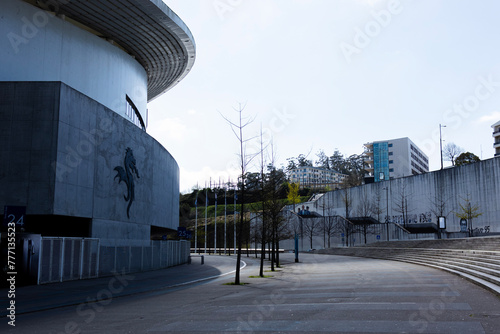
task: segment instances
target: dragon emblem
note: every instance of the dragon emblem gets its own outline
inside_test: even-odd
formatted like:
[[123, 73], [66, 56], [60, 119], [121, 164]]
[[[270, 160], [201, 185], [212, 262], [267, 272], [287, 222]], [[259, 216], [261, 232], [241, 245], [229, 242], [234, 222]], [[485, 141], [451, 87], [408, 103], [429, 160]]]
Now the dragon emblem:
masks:
[[136, 166], [136, 161], [133, 155], [133, 150], [127, 146], [124, 161], [124, 167], [120, 166], [116, 166], [114, 169], [117, 173], [114, 179], [118, 178], [120, 184], [123, 180], [127, 187], [127, 194], [123, 198], [128, 202], [127, 211], [127, 217], [130, 218], [129, 213], [130, 208], [135, 198], [134, 185], [134, 174], [139, 178], [140, 178], [138, 170]]

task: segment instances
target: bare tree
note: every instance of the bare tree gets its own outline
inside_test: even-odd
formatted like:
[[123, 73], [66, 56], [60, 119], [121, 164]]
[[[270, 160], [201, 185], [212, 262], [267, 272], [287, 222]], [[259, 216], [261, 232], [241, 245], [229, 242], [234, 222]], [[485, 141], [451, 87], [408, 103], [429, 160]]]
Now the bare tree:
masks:
[[408, 219], [408, 215], [410, 211], [408, 207], [408, 199], [412, 198], [410, 193], [408, 192], [406, 183], [402, 180], [399, 186], [399, 191], [397, 199], [396, 197], [395, 211], [400, 213], [402, 214], [403, 226], [406, 227]]
[[365, 217], [371, 217], [374, 211], [374, 206], [373, 202], [369, 199], [367, 193], [365, 192], [360, 196], [359, 203], [357, 206], [356, 213], [358, 216]]
[[348, 185], [344, 183], [341, 195], [342, 202], [344, 203], [345, 211], [345, 218], [349, 218], [352, 210], [352, 205], [353, 201], [351, 193]]
[[328, 248], [331, 248], [331, 237], [337, 232], [338, 232], [336, 216], [328, 216], [324, 217], [324, 224], [322, 228], [323, 231], [326, 235]]
[[238, 121], [235, 123], [223, 115], [221, 115], [228, 124], [239, 142], [239, 162], [241, 183], [239, 181], [240, 200], [241, 200], [239, 229], [237, 227], [237, 243], [238, 245], [235, 278], [235, 285], [240, 285], [240, 273], [241, 255], [244, 221], [244, 216], [245, 196], [246, 186], [245, 177], [247, 173], [248, 167], [251, 162], [256, 155], [257, 154], [249, 154], [246, 150], [246, 144], [256, 137], [248, 138], [244, 137], [244, 129], [253, 122], [254, 118], [244, 118], [243, 115], [244, 105], [239, 104], [238, 108], [233, 108], [238, 114]]
[[447, 202], [449, 201], [445, 200], [441, 194], [437, 194], [433, 199], [430, 199], [430, 210], [432, 214], [436, 217], [436, 222], [439, 217], [446, 217], [454, 210], [448, 209], [447, 208]]
[[275, 164], [276, 160], [276, 152], [275, 152], [272, 140], [269, 147], [270, 148], [269, 157], [269, 163], [267, 166], [267, 171], [265, 183], [266, 203], [267, 210], [271, 227], [271, 241], [272, 247], [271, 266], [271, 270], [274, 271], [274, 264], [279, 265], [279, 251], [280, 231], [282, 231], [285, 220], [282, 214], [283, 202], [280, 198], [279, 194], [284, 192], [287, 187], [286, 179], [286, 175], [284, 171], [276, 168]]
[[[357, 215], [363, 217], [371, 217], [374, 211], [375, 211], [373, 202], [370, 200], [366, 192], [365, 191], [361, 197], [360, 196], [360, 201], [357, 207]], [[366, 224], [362, 224], [362, 226], [357, 230], [360, 230], [363, 235], [365, 245], [367, 242], [367, 235], [372, 233], [372, 228], [370, 227], [371, 225]]]
[[304, 232], [305, 236], [309, 238], [310, 244], [310, 249], [314, 248], [313, 247], [313, 237], [316, 236], [321, 227], [320, 219], [316, 218], [304, 218], [303, 221]]
[[443, 150], [443, 154], [446, 161], [450, 161], [452, 164], [452, 166], [455, 166], [455, 161], [457, 157], [461, 154], [465, 152], [463, 148], [460, 147], [453, 143], [449, 143], [444, 146]]
[[377, 221], [380, 222], [381, 215], [384, 211], [384, 209], [382, 206], [382, 197], [381, 188], [379, 187], [377, 187], [373, 196], [373, 214], [377, 217]]

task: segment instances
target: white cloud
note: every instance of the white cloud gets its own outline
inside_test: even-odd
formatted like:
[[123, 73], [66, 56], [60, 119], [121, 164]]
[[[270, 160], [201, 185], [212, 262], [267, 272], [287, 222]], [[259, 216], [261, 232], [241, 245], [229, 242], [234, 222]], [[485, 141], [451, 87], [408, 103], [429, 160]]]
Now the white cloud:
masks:
[[179, 141], [183, 140], [187, 135], [188, 133], [186, 125], [182, 122], [180, 118], [176, 117], [177, 118], [167, 118], [149, 125], [148, 133], [154, 134], [153, 137], [157, 137]]
[[385, 0], [357, 0], [357, 2], [362, 4], [366, 4], [372, 7], [376, 7], [374, 6], [378, 4], [378, 3], [385, 2]]
[[500, 112], [498, 111], [493, 111], [486, 115], [485, 115], [479, 118], [478, 123], [494, 123], [500, 120]]

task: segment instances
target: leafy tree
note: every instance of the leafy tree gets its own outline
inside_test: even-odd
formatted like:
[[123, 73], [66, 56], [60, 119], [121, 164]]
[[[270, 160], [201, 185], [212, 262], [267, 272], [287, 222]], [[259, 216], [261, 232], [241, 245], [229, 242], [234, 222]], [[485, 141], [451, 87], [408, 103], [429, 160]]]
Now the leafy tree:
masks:
[[291, 172], [291, 171], [297, 168], [298, 168], [298, 166], [295, 158], [293, 157], [291, 158], [287, 158], [288, 163], [286, 168], [286, 172], [289, 176]]
[[311, 160], [308, 160], [306, 155], [302, 154], [300, 154], [297, 158], [297, 163], [298, 167], [304, 167], [313, 166], [313, 164]]
[[473, 237], [473, 227], [472, 220], [482, 215], [483, 213], [479, 211], [480, 207], [472, 202], [469, 193], [466, 198], [462, 198], [462, 202], [459, 203], [459, 210], [454, 213], [458, 218], [467, 220], [469, 232], [469, 236]]
[[479, 156], [478, 158], [475, 154], [468, 152], [464, 152], [466, 153], [461, 153], [455, 160], [455, 166], [461, 166], [472, 163], [480, 161]]
[[319, 159], [315, 162], [315, 166], [317, 167], [320, 167], [328, 170], [331, 169], [330, 166], [330, 161], [329, 157], [325, 154], [323, 150], [321, 150], [316, 154], [318, 158]]
[[464, 149], [460, 147], [453, 143], [447, 143], [443, 149], [443, 153], [445, 160], [452, 162], [452, 166], [455, 166], [455, 161], [457, 157], [464, 153]]
[[335, 150], [332, 156], [330, 156], [330, 168], [340, 173], [347, 174], [349, 171], [346, 165], [345, 160], [343, 155], [339, 150]]
[[299, 189], [299, 185], [295, 183], [289, 183], [288, 186], [288, 191], [287, 198], [289, 201], [293, 206], [293, 210], [295, 211], [295, 204], [301, 203], [300, 202]]

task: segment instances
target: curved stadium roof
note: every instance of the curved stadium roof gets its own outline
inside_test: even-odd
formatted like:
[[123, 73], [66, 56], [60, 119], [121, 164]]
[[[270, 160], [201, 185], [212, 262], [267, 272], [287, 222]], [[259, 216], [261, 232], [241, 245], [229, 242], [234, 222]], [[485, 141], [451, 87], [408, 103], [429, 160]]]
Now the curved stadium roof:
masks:
[[148, 77], [148, 102], [165, 92], [176, 84], [190, 72], [195, 60], [195, 44], [193, 36], [183, 21], [161, 0], [49, 0], [49, 9], [55, 11], [57, 15], [63, 15], [94, 30], [109, 40], [115, 41], [137, 60], [146, 70]]

